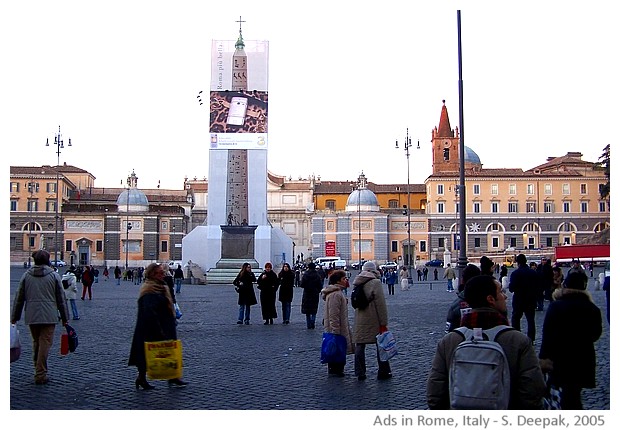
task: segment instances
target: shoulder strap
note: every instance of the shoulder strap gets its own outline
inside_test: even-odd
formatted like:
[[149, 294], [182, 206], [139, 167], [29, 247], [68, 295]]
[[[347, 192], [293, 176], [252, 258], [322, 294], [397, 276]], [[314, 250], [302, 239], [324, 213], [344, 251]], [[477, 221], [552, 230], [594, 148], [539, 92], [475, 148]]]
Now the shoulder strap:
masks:
[[483, 330], [483, 333], [487, 335], [489, 341], [495, 341], [496, 337], [501, 333], [505, 331], [511, 330], [515, 329], [513, 327], [506, 325], [499, 325], [491, 329], [485, 330]]

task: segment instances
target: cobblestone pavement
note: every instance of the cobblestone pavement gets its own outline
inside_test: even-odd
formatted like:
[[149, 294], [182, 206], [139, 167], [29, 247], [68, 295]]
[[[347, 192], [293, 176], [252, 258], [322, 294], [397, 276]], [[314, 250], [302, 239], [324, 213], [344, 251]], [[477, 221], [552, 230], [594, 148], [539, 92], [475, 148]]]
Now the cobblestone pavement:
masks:
[[[119, 287], [113, 280], [101, 280], [93, 286], [93, 300], [77, 301], [81, 320], [70, 322], [79, 335], [79, 346], [75, 353], [61, 357], [59, 350], [61, 327], [57, 328], [49, 363], [50, 383], [44, 386], [34, 385], [30, 334], [22, 319], [19, 324], [23, 349], [21, 358], [10, 365], [10, 408], [14, 410], [44, 409], [142, 410], [159, 409], [223, 410], [421, 410], [426, 409], [425, 392], [426, 379], [437, 341], [442, 337], [448, 305], [454, 300], [454, 294], [446, 292], [444, 282], [415, 284], [409, 291], [396, 290], [396, 295], [387, 296], [390, 329], [395, 333], [400, 352], [391, 362], [394, 377], [390, 380], [376, 381], [377, 368], [374, 353], [367, 349], [368, 380], [360, 382], [354, 377], [352, 356], [348, 357], [344, 378], [328, 377], [326, 366], [319, 363], [322, 328], [311, 330], [305, 329], [305, 316], [300, 313], [301, 289], [295, 289], [291, 325], [283, 325], [280, 318], [267, 327], [262, 323], [259, 305], [252, 307], [251, 326], [237, 325], [237, 296], [232, 286], [183, 285], [177, 300], [184, 314], [178, 325], [178, 334], [183, 343], [184, 378], [190, 385], [180, 388], [169, 388], [164, 381], [152, 381], [157, 388], [148, 392], [135, 390], [136, 368], [126, 366], [135, 320], [139, 286], [123, 281]], [[603, 314], [604, 326], [603, 335], [597, 343], [597, 388], [583, 391], [585, 409], [605, 410], [610, 408], [609, 329], [604, 313], [606, 308], [604, 291], [595, 291], [592, 279], [589, 289]], [[10, 304], [23, 269], [11, 267]], [[536, 312], [538, 338], [535, 346], [538, 351], [544, 312]], [[323, 320], [321, 308], [316, 321]]]

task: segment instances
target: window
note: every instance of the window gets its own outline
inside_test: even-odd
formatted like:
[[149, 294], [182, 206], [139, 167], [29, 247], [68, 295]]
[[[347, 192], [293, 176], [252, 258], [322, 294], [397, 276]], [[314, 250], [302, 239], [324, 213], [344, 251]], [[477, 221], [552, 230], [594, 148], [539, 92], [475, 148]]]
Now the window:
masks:
[[46, 203], [46, 211], [49, 212], [55, 212], [56, 208], [56, 201], [54, 200], [47, 200]]
[[544, 202], [544, 212], [547, 213], [553, 213], [554, 211], [554, 203], [552, 202]]
[[437, 213], [444, 213], [444, 203], [442, 202], [438, 202], [437, 205]]
[[326, 200], [326, 209], [334, 211], [336, 210], [336, 202], [337, 201], [329, 199], [331, 200]]
[[492, 184], [491, 187], [491, 195], [497, 195], [499, 194], [498, 189], [498, 184]]
[[31, 235], [30, 235], [28, 239], [29, 244], [29, 248], [31, 248], [35, 246], [35, 237]]
[[499, 237], [492, 237], [492, 248], [499, 248]]
[[492, 202], [491, 205], [491, 212], [494, 213], [498, 213], [499, 211], [499, 203], [497, 202]]
[[534, 193], [534, 184], [527, 184], [526, 189], [527, 196], [528, 195], [533, 195]]
[[51, 193], [55, 193], [56, 191], [56, 183], [48, 183], [50, 182], [46, 183], [46, 192]]
[[161, 230], [164, 231], [168, 230], [168, 222], [166, 221], [162, 221], [161, 224]]
[[450, 152], [449, 148], [444, 148], [443, 153], [443, 157], [445, 161], [449, 161], [450, 159]]
[[102, 252], [103, 250], [103, 241], [101, 240], [96, 240], [96, 252]]
[[515, 237], [511, 237], [510, 240], [510, 247], [515, 248], [516, 248], [517, 244], [517, 238]]
[[562, 194], [565, 195], [570, 195], [570, 188], [569, 184], [565, 183], [566, 184], [562, 184]]
[[517, 213], [518, 211], [518, 203], [516, 202], [509, 202], [508, 205], [508, 212], [511, 213]]
[[480, 203], [478, 202], [474, 202], [473, 205], [473, 212], [476, 213], [480, 213]]
[[439, 195], [443, 195], [444, 193], [444, 185], [442, 184], [438, 184], [437, 187], [437, 194]]
[[[15, 193], [19, 192], [19, 183], [15, 182], [11, 182], [10, 185], [10, 192]], [[599, 188], [600, 190], [600, 185]]]
[[36, 182], [29, 182], [28, 185], [28, 192], [31, 193], [37, 193], [39, 190], [39, 184]]
[[164, 240], [162, 240], [161, 243], [161, 252], [163, 253], [167, 253], [168, 251], [168, 241]]
[[441, 248], [445, 248], [445, 238], [439, 238], [438, 241], [438, 247]]
[[527, 202], [526, 205], [526, 212], [529, 213], [535, 213], [536, 211], [536, 203], [534, 202]]
[[479, 195], [480, 193], [480, 185], [478, 184], [473, 184], [473, 195]]
[[580, 194], [585, 195], [583, 194], [587, 194], [587, 184], [583, 183], [581, 184], [580, 185]]
[[38, 208], [38, 202], [35, 200], [33, 200], [28, 202], [28, 211], [33, 212], [37, 212]]
[[491, 226], [491, 230], [494, 231], [499, 231], [499, 224], [497, 223], [492, 223]]
[[548, 247], [552, 247], [553, 245], [553, 239], [551, 237], [547, 237], [546, 240], [546, 246]]
[[474, 248], [480, 248], [481, 246], [481, 239], [477, 237], [475, 238], [474, 239]]
[[460, 211], [460, 205], [457, 201], [457, 203], [455, 203], [455, 213], [459, 213]]
[[72, 241], [70, 240], [66, 240], [65, 243], [65, 251], [67, 252], [71, 252], [72, 250]]
[[580, 206], [581, 208], [581, 213], [587, 213], [588, 211], [588, 202], [581, 202]]
[[599, 195], [601, 195], [604, 189], [605, 185], [606, 184], [599, 183], [598, 185]]
[[564, 202], [563, 205], [563, 212], [567, 213], [570, 212], [570, 202]]
[[509, 184], [509, 194], [511, 195], [515, 195], [517, 194], [516, 185], [517, 184]]
[[10, 210], [13, 211], [17, 211], [18, 204], [17, 200], [11, 200], [10, 203]]
[[398, 252], [398, 241], [391, 241], [391, 252]]
[[606, 202], [604, 201], [599, 201], [599, 212], [605, 212], [606, 210]]
[[426, 246], [427, 244], [425, 240], [421, 240], [420, 242], [419, 240], [419, 251], [421, 252], [425, 252], [427, 251]]
[[552, 184], [548, 183], [546, 184], [544, 184], [544, 194], [547, 195], [551, 195], [552, 193]]
[[398, 200], [392, 199], [388, 201], [388, 207], [392, 209], [398, 208], [399, 207], [398, 202]]

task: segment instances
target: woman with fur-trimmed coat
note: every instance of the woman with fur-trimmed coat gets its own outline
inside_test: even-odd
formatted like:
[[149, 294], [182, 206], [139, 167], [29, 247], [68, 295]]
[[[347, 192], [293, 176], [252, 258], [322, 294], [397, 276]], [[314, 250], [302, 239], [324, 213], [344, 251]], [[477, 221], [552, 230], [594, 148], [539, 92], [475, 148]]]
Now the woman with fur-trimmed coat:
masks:
[[[347, 354], [353, 354], [353, 349], [352, 338], [348, 318], [347, 298], [343, 295], [343, 290], [349, 286], [347, 276], [345, 270], [334, 270], [329, 277], [329, 285], [321, 291], [321, 296], [325, 302], [323, 320], [325, 332], [331, 333], [344, 336], [347, 342]], [[343, 377], [345, 372], [343, 372], [346, 361], [341, 363], [328, 363], [328, 374]]]
[[590, 294], [584, 288], [588, 277], [582, 273], [572, 273], [566, 277], [564, 287], [554, 291], [553, 296], [554, 301], [550, 303], [544, 319], [540, 353], [541, 367], [546, 371], [550, 373], [551, 383], [562, 388], [561, 409], [583, 409], [581, 398], [581, 389], [586, 388], [592, 388], [596, 386], [595, 380], [596, 356], [594, 344], [602, 334], [602, 318], [600, 310], [592, 301]]

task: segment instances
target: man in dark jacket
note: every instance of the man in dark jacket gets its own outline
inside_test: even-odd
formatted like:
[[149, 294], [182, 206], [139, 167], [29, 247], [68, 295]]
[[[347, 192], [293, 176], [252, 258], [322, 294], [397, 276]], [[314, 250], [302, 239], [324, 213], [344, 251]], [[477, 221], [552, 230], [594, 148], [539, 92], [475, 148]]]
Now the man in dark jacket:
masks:
[[594, 345], [602, 333], [602, 319], [600, 309], [593, 303], [590, 295], [584, 287], [587, 281], [587, 275], [580, 273], [574, 273], [567, 276], [564, 287], [553, 292], [553, 299], [548, 308], [543, 325], [541, 349], [539, 355], [543, 369], [550, 372], [551, 383], [562, 388], [561, 409], [583, 409], [581, 398], [581, 388], [595, 388], [596, 355]]
[[53, 342], [55, 327], [58, 322], [58, 313], [64, 326], [68, 320], [68, 312], [60, 275], [51, 268], [49, 259], [50, 255], [46, 250], [38, 250], [33, 253], [34, 266], [26, 271], [20, 280], [13, 304], [11, 319], [13, 325], [20, 319], [25, 305], [25, 324], [29, 325], [30, 330], [33, 341], [33, 355], [35, 370], [34, 381], [39, 385], [48, 383], [47, 371], [48, 373], [47, 358]]
[[320, 291], [322, 290], [323, 282], [318, 272], [317, 272], [315, 263], [308, 263], [308, 270], [303, 275], [300, 285], [303, 290], [301, 309], [301, 313], [306, 315], [307, 329], [315, 329], [316, 312], [317, 313], [320, 296]]
[[174, 280], [176, 288], [176, 293], [180, 293], [181, 292], [181, 288], [182, 282], [184, 278], [183, 270], [180, 264], [178, 264], [177, 267], [174, 272]]
[[464, 298], [464, 291], [465, 285], [469, 279], [470, 279], [481, 274], [481, 270], [473, 264], [468, 264], [463, 271], [462, 278], [462, 283], [459, 285], [458, 290], [457, 297], [450, 306], [447, 316], [445, 332], [447, 333], [456, 329], [461, 326], [461, 322], [462, 316], [470, 312], [471, 312], [471, 307]]
[[529, 268], [527, 264], [527, 260], [524, 254], [519, 254], [516, 259], [519, 267], [510, 275], [509, 291], [513, 293], [512, 302], [512, 314], [511, 323], [514, 328], [520, 331], [520, 321], [524, 314], [527, 320], [528, 327], [527, 334], [533, 343], [535, 339], [535, 315], [538, 287], [538, 278], [535, 271]]

